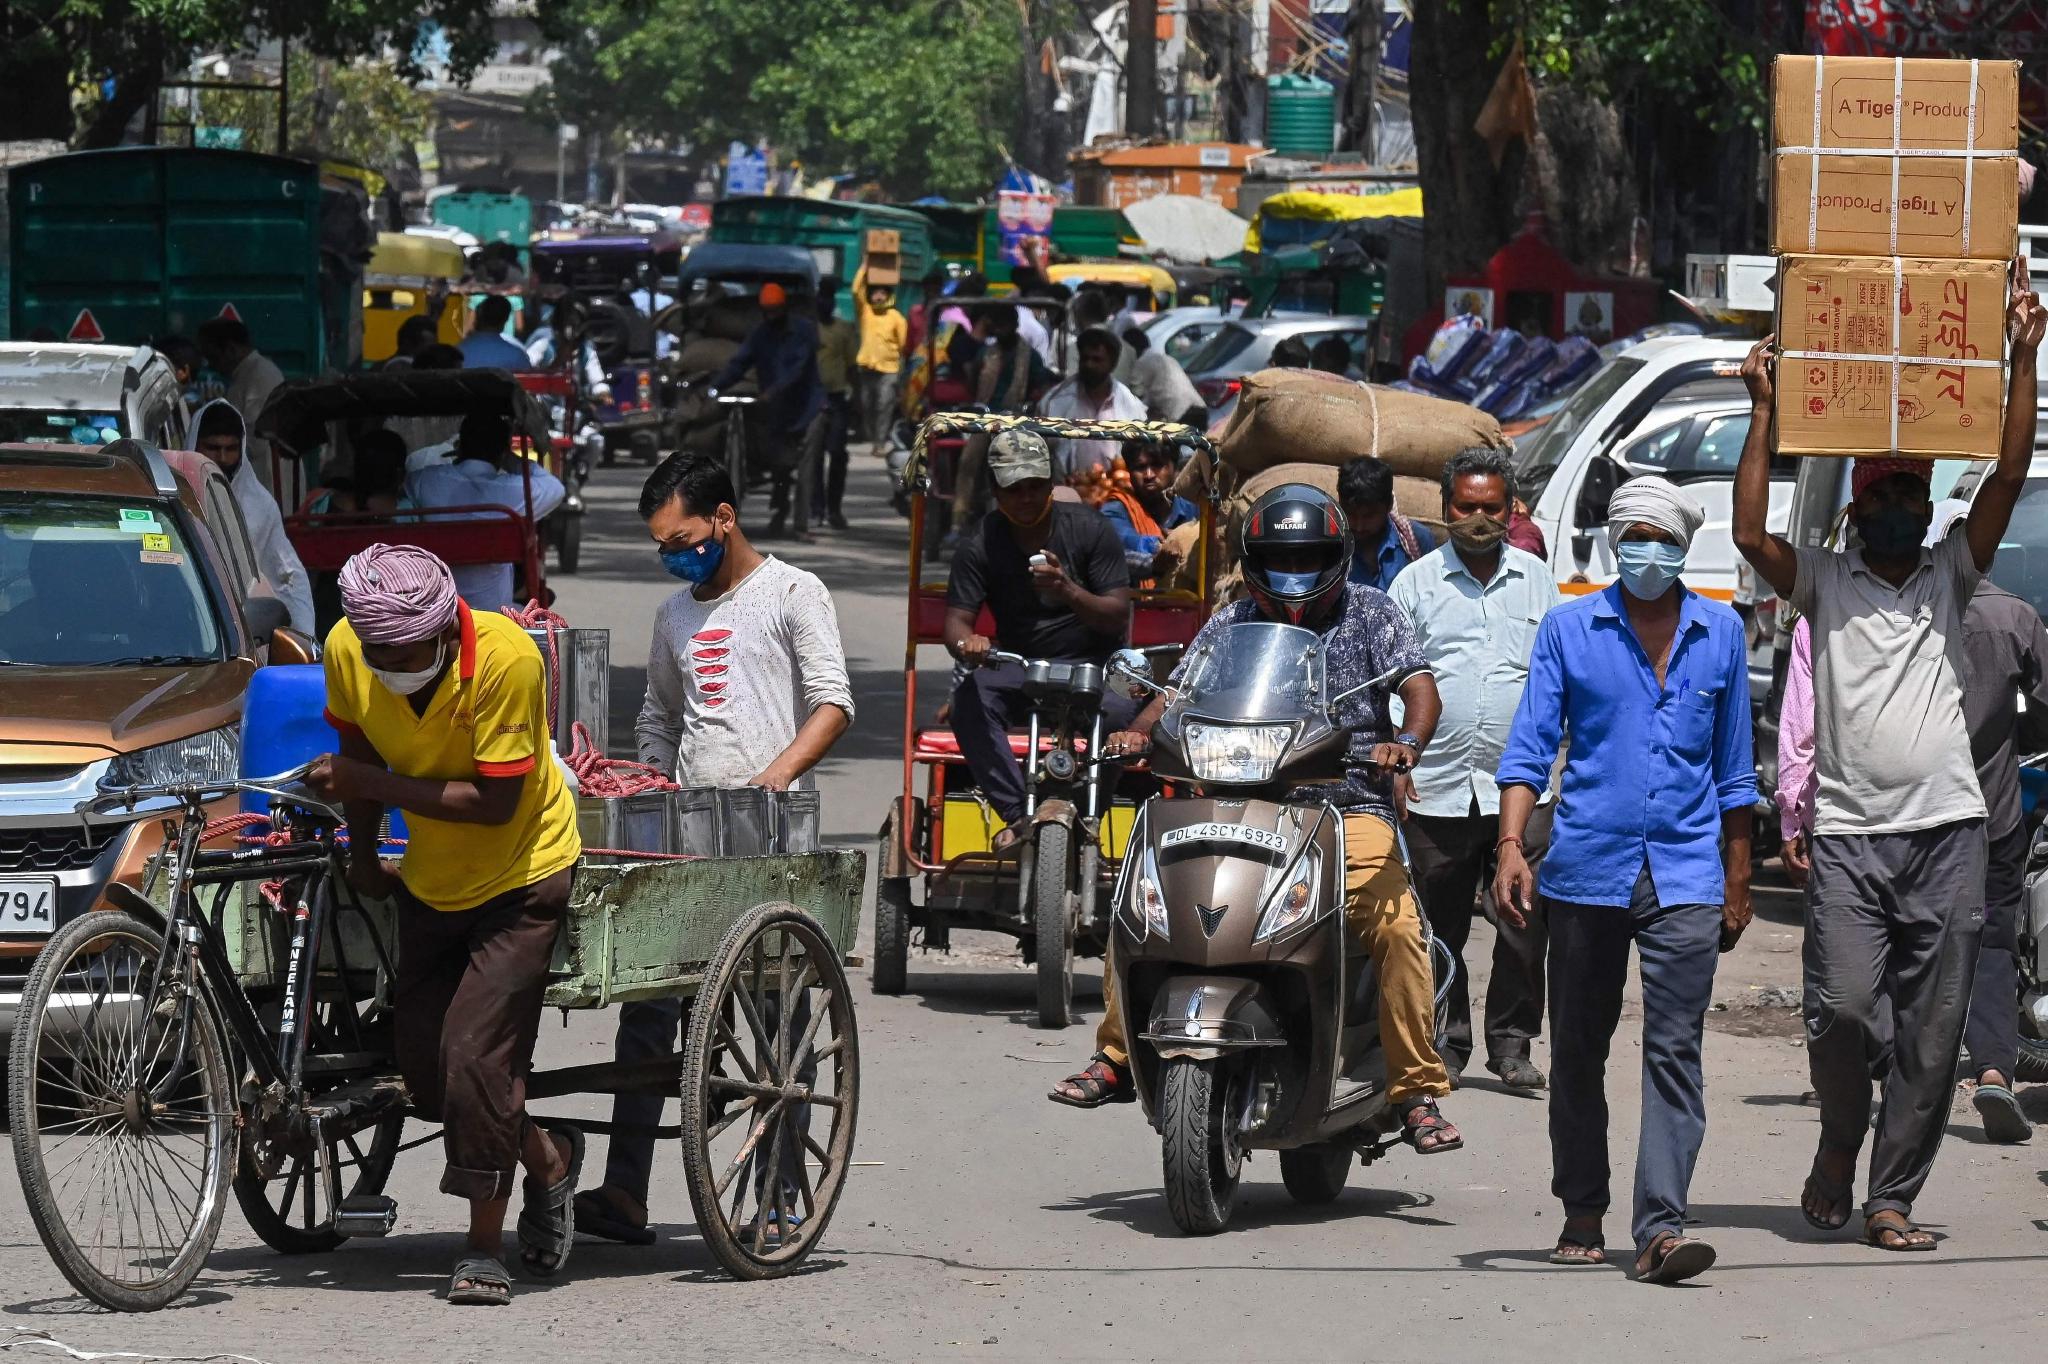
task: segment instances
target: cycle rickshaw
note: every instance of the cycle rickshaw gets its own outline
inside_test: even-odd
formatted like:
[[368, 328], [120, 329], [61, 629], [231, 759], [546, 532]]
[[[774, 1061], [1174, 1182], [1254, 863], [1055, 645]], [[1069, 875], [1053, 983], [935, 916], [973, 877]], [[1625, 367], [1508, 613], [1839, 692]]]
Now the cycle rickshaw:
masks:
[[[919, 648], [942, 644], [947, 570], [928, 556], [927, 541], [945, 530], [932, 526], [931, 447], [962, 436], [1025, 428], [1047, 437], [1141, 441], [1198, 453], [1211, 449], [1205, 434], [1175, 423], [1105, 422], [941, 412], [919, 426], [905, 480], [911, 511], [901, 791], [882, 828], [872, 980], [878, 994], [902, 992], [914, 932], [928, 949], [948, 947], [953, 926], [1009, 934], [1036, 968], [1038, 1021], [1048, 1028], [1072, 1023], [1072, 965], [1076, 955], [1101, 956], [1106, 951], [1112, 888], [1140, 800], [1129, 787], [1146, 781], [1143, 763], [1118, 766], [1102, 760], [1099, 700], [1108, 681], [1103, 667], [996, 656], [1023, 666], [1035, 709], [1025, 732], [1011, 734], [1012, 752], [1025, 761], [1028, 829], [1008, 852], [994, 846], [1002, 823], [971, 779], [953, 733], [920, 708]], [[1189, 563], [1192, 585], [1135, 591], [1129, 643], [1149, 655], [1177, 655], [1193, 638], [1212, 608], [1214, 585], [1210, 553], [1214, 511], [1204, 504]], [[994, 624], [985, 609], [978, 630], [993, 637]]]

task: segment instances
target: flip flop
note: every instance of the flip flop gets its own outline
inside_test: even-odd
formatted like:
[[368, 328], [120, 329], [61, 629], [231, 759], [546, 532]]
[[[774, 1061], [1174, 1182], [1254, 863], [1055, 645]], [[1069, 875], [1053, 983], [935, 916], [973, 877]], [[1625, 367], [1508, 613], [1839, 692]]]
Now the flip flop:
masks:
[[[1820, 1155], [1818, 1151], [1800, 1198], [1800, 1213], [1810, 1225], [1821, 1231], [1836, 1231], [1846, 1226], [1852, 1213], [1853, 1189], [1850, 1183], [1832, 1184], [1820, 1172]], [[1816, 1193], [1831, 1208], [1841, 1208], [1840, 1218], [1824, 1218], [1815, 1216], [1807, 1207], [1807, 1202]]]
[[1704, 1272], [1715, 1263], [1717, 1255], [1712, 1246], [1704, 1241], [1689, 1239], [1667, 1234], [1653, 1245], [1651, 1253], [1651, 1267], [1637, 1274], [1637, 1282], [1665, 1285], [1675, 1284]]
[[645, 1246], [655, 1244], [658, 1236], [651, 1227], [631, 1222], [619, 1215], [620, 1209], [597, 1189], [578, 1192], [574, 1198], [575, 1227], [578, 1232], [625, 1244]]
[[503, 1265], [493, 1257], [471, 1253], [458, 1261], [451, 1276], [445, 1300], [449, 1305], [505, 1306], [511, 1303], [511, 1277]]
[[[1559, 1234], [1556, 1246], [1548, 1257], [1551, 1264], [1572, 1267], [1598, 1267], [1606, 1265], [1604, 1235], [1564, 1231]], [[1567, 1246], [1576, 1248], [1585, 1253], [1572, 1255], [1565, 1252]]]
[[1987, 1140], [2001, 1144], [2014, 1144], [2028, 1142], [2034, 1130], [2011, 1089], [2003, 1085], [1979, 1084], [1972, 1097], [1973, 1105], [1982, 1119]]
[[[1891, 1253], [1920, 1253], [1936, 1251], [1937, 1244], [1931, 1235], [1903, 1215], [1896, 1214], [1898, 1221], [1878, 1222], [1874, 1216], [1866, 1220], [1864, 1239], [1869, 1246]], [[1897, 1236], [1900, 1240], [1894, 1244], [1887, 1240], [1887, 1236]], [[1915, 1240], [1916, 1235], [1927, 1239]]]
[[543, 1131], [564, 1136], [570, 1144], [568, 1168], [561, 1180], [550, 1186], [539, 1186], [530, 1176], [523, 1181], [524, 1203], [515, 1228], [521, 1248], [521, 1261], [526, 1270], [537, 1278], [551, 1278], [563, 1269], [574, 1243], [575, 1221], [573, 1198], [584, 1155], [584, 1138], [579, 1128], [565, 1127], [558, 1130], [543, 1126]]

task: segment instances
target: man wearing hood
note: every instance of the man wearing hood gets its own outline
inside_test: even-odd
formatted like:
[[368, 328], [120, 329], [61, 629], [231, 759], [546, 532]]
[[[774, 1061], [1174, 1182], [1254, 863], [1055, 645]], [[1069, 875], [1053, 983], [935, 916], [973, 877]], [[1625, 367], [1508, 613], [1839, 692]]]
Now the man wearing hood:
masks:
[[[1750, 920], [1749, 875], [1755, 784], [1744, 628], [1731, 608], [1689, 590], [1678, 577], [1706, 512], [1691, 496], [1661, 477], [1624, 482], [1610, 500], [1608, 529], [1620, 581], [1547, 612], [1537, 629], [1524, 690], [1497, 771], [1500, 807], [1495, 900], [1500, 915], [1517, 930], [1534, 918], [1536, 892], [1549, 929], [1552, 1189], [1565, 1214], [1550, 1262], [1581, 1267], [1606, 1263], [1602, 1221], [1611, 1200], [1605, 1067], [1622, 1011], [1631, 946], [1639, 957], [1643, 1006], [1641, 1112], [1632, 1225], [1636, 1278], [1658, 1284], [1691, 1278], [1714, 1264], [1715, 1250], [1685, 1233], [1689, 1186], [1705, 1133], [1702, 1035], [1719, 952], [1731, 949]], [[1538, 875], [1526, 855], [1529, 823], [1569, 735], [1549, 850]]]
[[[225, 398], [240, 414], [258, 415], [284, 377], [278, 366], [254, 347], [250, 330], [239, 318], [219, 316], [202, 323], [197, 330], [197, 343], [208, 367], [226, 380]], [[273, 455], [267, 440], [249, 440], [246, 447], [246, 458], [253, 460], [258, 485], [269, 495]]]
[[248, 456], [246, 426], [238, 410], [224, 399], [213, 400], [200, 409], [195, 422], [194, 448], [219, 466], [227, 477], [266, 582], [289, 609], [292, 629], [315, 638], [315, 615], [308, 575], [286, 536], [279, 507]]

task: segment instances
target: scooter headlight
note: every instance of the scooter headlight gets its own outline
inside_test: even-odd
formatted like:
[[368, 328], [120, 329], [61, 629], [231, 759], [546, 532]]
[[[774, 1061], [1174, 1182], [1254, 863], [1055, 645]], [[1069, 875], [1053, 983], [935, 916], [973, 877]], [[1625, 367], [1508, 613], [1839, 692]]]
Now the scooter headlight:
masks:
[[1148, 936], [1155, 935], [1164, 938], [1169, 936], [1167, 906], [1154, 880], [1148, 875], [1141, 875], [1136, 879], [1135, 908]]
[[1320, 855], [1312, 846], [1305, 855], [1289, 868], [1262, 915], [1254, 942], [1263, 941], [1284, 933], [1315, 917], [1318, 907], [1318, 887], [1320, 868]]
[[1183, 743], [1191, 774], [1197, 781], [1230, 784], [1258, 784], [1270, 780], [1286, 750], [1294, 729], [1291, 724], [1233, 725], [1190, 722], [1185, 726]]

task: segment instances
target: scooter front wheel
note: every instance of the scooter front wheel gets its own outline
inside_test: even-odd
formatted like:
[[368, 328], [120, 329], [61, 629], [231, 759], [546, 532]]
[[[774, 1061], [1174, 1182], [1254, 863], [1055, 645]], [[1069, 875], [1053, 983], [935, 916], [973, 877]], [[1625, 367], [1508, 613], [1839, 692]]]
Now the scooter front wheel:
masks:
[[1232, 1069], [1220, 1068], [1218, 1062], [1171, 1057], [1164, 1064], [1159, 1117], [1166, 1196], [1171, 1217], [1184, 1232], [1196, 1235], [1215, 1234], [1227, 1225], [1245, 1160], [1234, 1129]]

